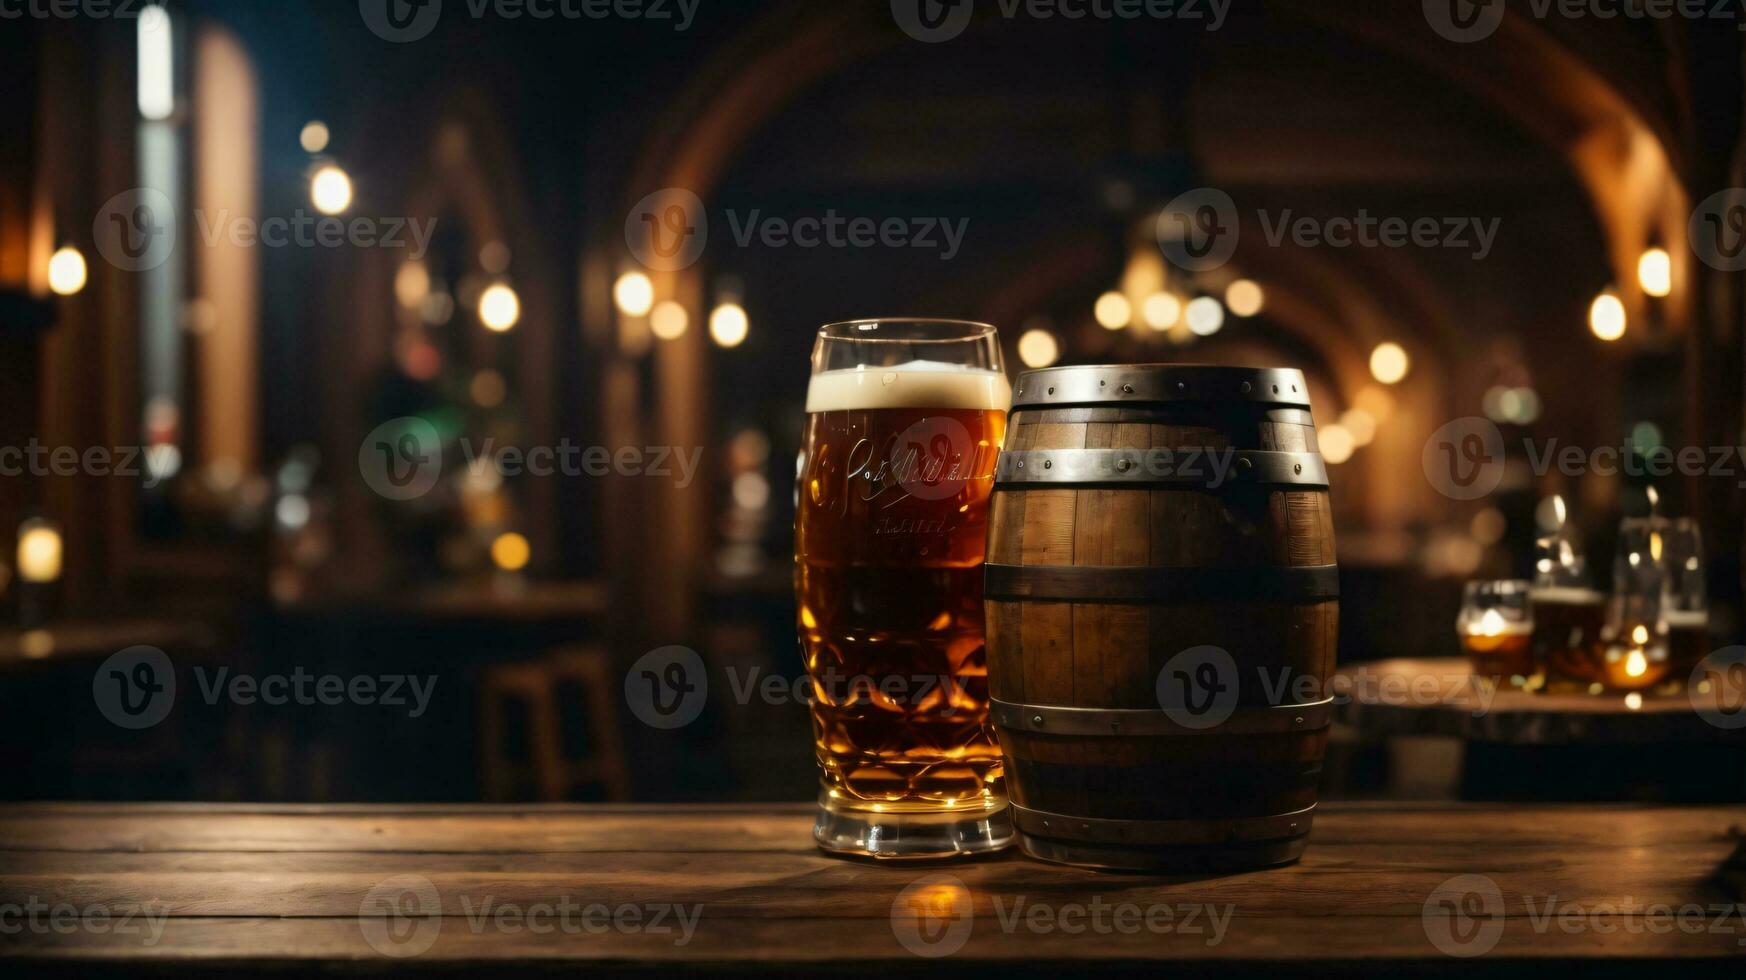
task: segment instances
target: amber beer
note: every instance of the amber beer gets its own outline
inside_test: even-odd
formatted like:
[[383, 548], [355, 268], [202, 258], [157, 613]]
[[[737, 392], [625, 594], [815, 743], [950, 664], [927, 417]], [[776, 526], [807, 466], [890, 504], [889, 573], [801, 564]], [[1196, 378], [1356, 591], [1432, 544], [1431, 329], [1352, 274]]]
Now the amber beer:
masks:
[[1535, 673], [1532, 649], [1532, 629], [1525, 624], [1512, 624], [1497, 632], [1465, 632], [1461, 634], [1462, 647], [1476, 675], [1495, 678], [1528, 677]]
[[[982, 575], [989, 499], [1010, 396], [1008, 384], [1000, 370], [928, 359], [816, 371], [809, 387], [797, 501], [796, 576], [800, 640], [812, 686], [811, 718], [822, 783], [816, 841], [826, 849], [882, 856], [922, 857], [994, 849], [1009, 841], [1001, 756], [988, 723]], [[902, 337], [978, 326], [958, 324], [921, 328], [882, 323], [869, 333], [890, 332]], [[853, 335], [840, 342], [869, 344], [863, 359], [891, 359], [891, 353]], [[890, 343], [937, 356], [923, 341], [893, 339]]]
[[1606, 619], [1606, 597], [1601, 591], [1575, 586], [1537, 588], [1529, 593], [1534, 624], [1532, 646], [1533, 663], [1546, 674], [1548, 690], [1584, 690], [1601, 681], [1601, 631]]

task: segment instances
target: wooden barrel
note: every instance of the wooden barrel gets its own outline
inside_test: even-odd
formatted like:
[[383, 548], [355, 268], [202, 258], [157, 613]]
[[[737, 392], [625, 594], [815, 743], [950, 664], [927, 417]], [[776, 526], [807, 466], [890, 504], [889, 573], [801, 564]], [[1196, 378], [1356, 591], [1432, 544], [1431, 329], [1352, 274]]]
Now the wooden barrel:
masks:
[[1021, 374], [994, 486], [985, 582], [991, 717], [1007, 761], [1007, 783], [1023, 850], [1045, 860], [1102, 868], [1213, 871], [1287, 863], [1302, 855], [1310, 828], [1332, 709], [1326, 683], [1335, 661], [1338, 583], [1327, 481], [1301, 371], [1192, 365], [1055, 367]]

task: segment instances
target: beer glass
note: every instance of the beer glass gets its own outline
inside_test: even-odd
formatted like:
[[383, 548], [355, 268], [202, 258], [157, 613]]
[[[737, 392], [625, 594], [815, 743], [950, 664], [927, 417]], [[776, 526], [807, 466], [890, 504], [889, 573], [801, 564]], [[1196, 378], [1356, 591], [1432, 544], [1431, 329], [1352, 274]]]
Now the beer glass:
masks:
[[1596, 662], [1600, 631], [1607, 618], [1606, 594], [1590, 586], [1583, 552], [1574, 528], [1566, 521], [1562, 499], [1553, 498], [1560, 521], [1557, 530], [1536, 540], [1535, 574], [1529, 595], [1533, 625], [1531, 649], [1536, 671], [1543, 675], [1545, 691], [1560, 693], [1587, 692], [1600, 693], [1600, 680]]
[[1531, 648], [1533, 621], [1529, 601], [1530, 583], [1524, 580], [1472, 581], [1465, 587], [1463, 604], [1456, 623], [1457, 633], [1476, 678], [1487, 683], [1503, 682], [1517, 688], [1525, 687], [1535, 672]]
[[989, 325], [954, 321], [877, 319], [831, 324], [820, 329], [814, 350], [798, 479], [795, 574], [800, 642], [812, 685], [811, 715], [822, 784], [814, 838], [825, 850], [884, 858], [927, 858], [996, 850], [1012, 840], [1001, 756], [988, 722], [982, 571], [989, 500], [1010, 397], [996, 331]]
[[1668, 626], [1669, 668], [1667, 683], [1670, 694], [1682, 688], [1710, 651], [1708, 628], [1709, 623], [1705, 572], [1700, 530], [1696, 521], [1690, 518], [1678, 518], [1666, 522], [1661, 530], [1664, 540], [1661, 560], [1665, 575], [1665, 594], [1662, 615]]
[[1605, 690], [1615, 692], [1639, 691], [1654, 686], [1669, 674], [1668, 624], [1663, 614], [1666, 588], [1664, 520], [1655, 517], [1626, 519], [1621, 523], [1617, 556], [1614, 565], [1614, 586], [1607, 621], [1603, 628], [1595, 662], [1599, 680]]

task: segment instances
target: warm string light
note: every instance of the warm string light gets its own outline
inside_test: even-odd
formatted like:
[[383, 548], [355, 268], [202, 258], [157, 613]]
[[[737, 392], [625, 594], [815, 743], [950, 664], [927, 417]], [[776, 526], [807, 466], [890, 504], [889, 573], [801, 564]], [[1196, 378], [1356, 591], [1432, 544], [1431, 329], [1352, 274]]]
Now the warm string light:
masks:
[[689, 325], [689, 314], [682, 304], [672, 300], [668, 300], [655, 305], [650, 314], [650, 331], [658, 338], [664, 340], [676, 340], [684, 335]]
[[336, 165], [329, 164], [321, 167], [312, 175], [310, 186], [311, 200], [317, 210], [326, 215], [338, 215], [350, 208], [353, 198], [353, 186], [350, 178], [344, 170]]
[[1024, 332], [1020, 337], [1017, 346], [1020, 360], [1029, 368], [1043, 368], [1053, 365], [1059, 358], [1059, 345], [1056, 339], [1049, 331], [1037, 327]]
[[1225, 296], [1225, 303], [1233, 315], [1241, 317], [1251, 317], [1258, 314], [1263, 308], [1265, 299], [1263, 289], [1254, 281], [1246, 279], [1239, 279], [1232, 282], [1227, 288]]
[[481, 294], [478, 305], [478, 315], [483, 325], [493, 332], [505, 332], [513, 328], [519, 320], [521, 313], [519, 297], [513, 289], [507, 285], [499, 283], [489, 287]]
[[1369, 365], [1372, 376], [1380, 383], [1391, 385], [1402, 381], [1410, 370], [1410, 359], [1405, 350], [1399, 344], [1392, 342], [1384, 342], [1376, 346], [1371, 353]]
[[88, 265], [83, 255], [76, 247], [64, 246], [52, 254], [48, 266], [48, 282], [51, 290], [56, 294], [62, 296], [72, 296], [83, 290], [88, 280]]
[[1190, 331], [1199, 336], [1206, 337], [1216, 333], [1224, 326], [1224, 308], [1217, 299], [1207, 296], [1202, 296], [1191, 300], [1184, 309], [1184, 319]]
[[55, 523], [43, 518], [31, 518], [19, 527], [16, 554], [17, 573], [21, 582], [36, 584], [46, 584], [58, 581], [62, 573], [64, 545], [60, 529]]
[[1646, 250], [1639, 258], [1637, 269], [1639, 285], [1647, 295], [1659, 298], [1668, 296], [1672, 290], [1671, 256], [1666, 250], [1658, 247], [1653, 247]]
[[519, 572], [527, 566], [531, 558], [531, 546], [527, 538], [519, 533], [509, 532], [500, 535], [492, 541], [490, 551], [492, 560], [495, 566], [504, 572]]
[[1094, 305], [1094, 317], [1101, 326], [1109, 330], [1118, 330], [1126, 326], [1131, 322], [1133, 313], [1130, 301], [1119, 292], [1110, 291], [1099, 296]]
[[626, 316], [639, 317], [649, 314], [654, 304], [655, 294], [653, 282], [645, 273], [638, 271], [628, 271], [621, 275], [614, 284], [613, 293], [615, 305]]
[[1166, 292], [1158, 292], [1147, 297], [1142, 305], [1142, 318], [1147, 326], [1155, 330], [1165, 330], [1175, 325], [1182, 317], [1182, 302], [1176, 296]]
[[299, 134], [299, 141], [302, 148], [307, 152], [313, 154], [320, 153], [326, 149], [330, 143], [331, 135], [329, 128], [325, 123], [319, 120], [311, 120], [304, 125]]
[[710, 316], [708, 327], [711, 338], [718, 346], [729, 349], [739, 346], [749, 334], [749, 317], [743, 307], [733, 302], [723, 302], [715, 307]]
[[1599, 339], [1609, 342], [1617, 341], [1625, 334], [1627, 327], [1627, 320], [1625, 308], [1617, 293], [1609, 289], [1600, 294], [1593, 300], [1589, 309], [1589, 324], [1591, 332]]

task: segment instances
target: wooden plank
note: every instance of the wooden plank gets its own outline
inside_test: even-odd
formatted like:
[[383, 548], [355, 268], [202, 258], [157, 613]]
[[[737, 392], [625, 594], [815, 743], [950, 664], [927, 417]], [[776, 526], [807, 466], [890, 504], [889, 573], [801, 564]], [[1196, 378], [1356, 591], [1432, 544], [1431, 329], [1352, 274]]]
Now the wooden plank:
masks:
[[[1525, 915], [1505, 918], [1491, 960], [1455, 960], [1434, 946], [1419, 915], [1344, 918], [1332, 929], [1329, 917], [1230, 917], [1221, 936], [1207, 926], [1124, 932], [1065, 931], [1045, 919], [1049, 932], [1020, 917], [1009, 926], [994, 914], [969, 916], [964, 945], [944, 960], [924, 958], [899, 942], [898, 924], [842, 928], [828, 921], [805, 918], [764, 922], [710, 917], [705, 909], [693, 933], [508, 931], [492, 923], [445, 916], [432, 935], [431, 944], [412, 959], [391, 959], [369, 945], [356, 918], [191, 918], [170, 920], [155, 945], [144, 945], [139, 935], [27, 932], [10, 941], [4, 955], [78, 964], [81, 972], [109, 963], [215, 968], [312, 964], [363, 971], [489, 963], [500, 970], [573, 968], [572, 964], [599, 964], [620, 971], [639, 965], [648, 971], [803, 968], [812, 976], [855, 968], [886, 976], [893, 972], [936, 975], [942, 967], [974, 963], [998, 969], [1001, 975], [1059, 976], [1062, 969], [1081, 964], [1165, 966], [1196, 963], [1224, 977], [1243, 964], [1316, 964], [1317, 975], [1328, 975], [1322, 963], [1348, 963], [1372, 976], [1394, 963], [1440, 969], [1443, 975], [1470, 975], [1481, 966], [1544, 963], [1609, 965], [1607, 960], [1660, 958], [1736, 968], [1745, 956], [1734, 935], [1650, 931], [1641, 917], [1608, 916], [1595, 919], [1608, 931], [1565, 932], [1555, 924], [1542, 928]], [[1041, 904], [1028, 897], [1022, 908], [1032, 910]]]
[[916, 878], [943, 869], [966, 887], [979, 914], [1024, 893], [1063, 901], [1093, 893], [1113, 902], [1229, 902], [1246, 915], [1417, 915], [1432, 892], [1458, 872], [1491, 876], [1511, 907], [1553, 896], [1590, 907], [1687, 903], [1702, 897], [1702, 883], [1726, 859], [1727, 844], [1648, 849], [1624, 860], [1614, 851], [1557, 852], [1558, 857], [1487, 856], [1480, 845], [1432, 851], [1415, 844], [1341, 846], [1313, 840], [1302, 862], [1286, 868], [1203, 879], [1100, 873], [1041, 865], [1017, 855], [950, 868], [875, 870], [821, 855], [696, 855], [683, 861], [652, 853], [575, 856], [525, 855], [508, 859], [453, 855], [320, 855], [289, 862], [281, 855], [192, 855], [169, 869], [134, 855], [85, 855], [76, 866], [21, 859], [0, 861], [0, 904], [141, 905], [171, 916], [346, 916], [356, 914], [367, 893], [389, 878], [409, 874], [431, 882], [446, 914], [457, 915], [486, 901], [554, 904], [563, 900], [645, 904], [702, 902], [718, 915], [748, 918], [809, 917], [843, 919], [881, 918]]
[[[373, 852], [481, 854], [587, 853], [647, 850], [676, 854], [777, 850], [813, 853], [809, 832], [813, 804], [720, 807], [516, 805], [412, 808], [402, 807], [267, 807], [223, 805], [0, 804], [0, 870], [7, 852], [45, 851], [194, 852]], [[1315, 843], [1381, 844], [1407, 842], [1437, 846], [1485, 841], [1489, 848], [1595, 847], [1619, 848], [1727, 842], [1731, 828], [1746, 836], [1746, 806], [1666, 807], [1629, 804], [1554, 805], [1342, 802], [1327, 803], [1317, 817]]]

